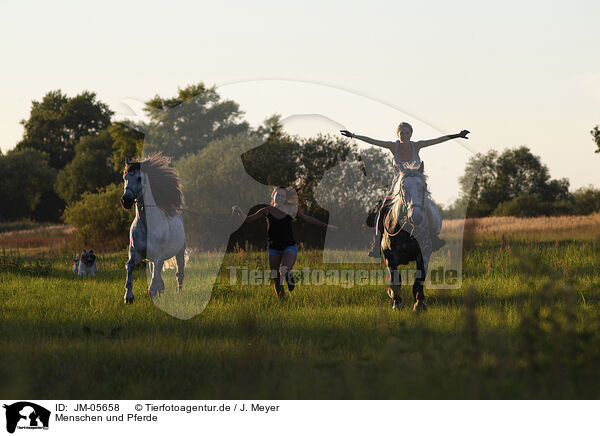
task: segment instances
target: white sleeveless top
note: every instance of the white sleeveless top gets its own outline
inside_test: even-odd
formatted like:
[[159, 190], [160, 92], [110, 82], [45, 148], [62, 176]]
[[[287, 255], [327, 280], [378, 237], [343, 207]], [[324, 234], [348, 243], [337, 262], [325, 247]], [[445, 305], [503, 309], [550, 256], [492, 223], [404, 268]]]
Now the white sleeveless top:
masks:
[[418, 168], [421, 164], [421, 160], [418, 154], [416, 153], [414, 143], [413, 141], [410, 142], [412, 151], [411, 159], [408, 161], [404, 161], [400, 159], [398, 155], [398, 151], [399, 141], [396, 141], [395, 149], [393, 153], [394, 159], [393, 163], [394, 167], [394, 171], [397, 173], [399, 170], [400, 166], [415, 168]]

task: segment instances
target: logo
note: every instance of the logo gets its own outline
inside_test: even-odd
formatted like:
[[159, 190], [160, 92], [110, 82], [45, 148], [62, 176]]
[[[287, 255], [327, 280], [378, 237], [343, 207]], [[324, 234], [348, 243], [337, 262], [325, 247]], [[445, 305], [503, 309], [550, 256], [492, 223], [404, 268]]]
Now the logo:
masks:
[[51, 412], [43, 407], [31, 402], [22, 401], [14, 403], [11, 405], [2, 405], [6, 410], [6, 428], [9, 433], [14, 433], [16, 429], [48, 429], [50, 416]]

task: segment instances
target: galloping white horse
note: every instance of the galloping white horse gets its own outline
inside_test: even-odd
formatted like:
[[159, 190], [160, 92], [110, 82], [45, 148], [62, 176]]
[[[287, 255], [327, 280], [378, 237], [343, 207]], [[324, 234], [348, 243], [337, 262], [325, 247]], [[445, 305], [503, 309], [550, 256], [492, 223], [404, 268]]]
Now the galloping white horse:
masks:
[[133, 162], [126, 158], [123, 175], [124, 183], [124, 193], [121, 199], [122, 208], [129, 209], [136, 203], [136, 216], [131, 225], [130, 232], [129, 258], [126, 264], [127, 278], [125, 286], [126, 292], [124, 298], [126, 305], [134, 302], [134, 296], [132, 289], [132, 275], [135, 265], [143, 259], [151, 262], [152, 279], [148, 289], [149, 296], [153, 298], [164, 290], [164, 283], [161, 277], [161, 273], [164, 261], [176, 256], [178, 288], [181, 292], [184, 277], [185, 257], [185, 235], [182, 215], [183, 199], [180, 180], [175, 170], [169, 166], [170, 159], [158, 152], [140, 161]]
[[390, 276], [388, 294], [393, 300], [393, 306], [395, 310], [403, 307], [401, 295], [401, 276], [397, 269], [399, 265], [405, 265], [412, 261], [416, 261], [417, 273], [413, 286], [414, 307], [413, 311], [426, 310], [424, 290], [424, 284], [432, 251], [432, 243], [428, 215], [425, 210], [425, 204], [428, 194], [423, 162], [419, 168], [407, 168], [401, 167], [398, 176], [394, 182], [388, 211], [384, 214], [383, 225], [383, 234], [381, 247]]

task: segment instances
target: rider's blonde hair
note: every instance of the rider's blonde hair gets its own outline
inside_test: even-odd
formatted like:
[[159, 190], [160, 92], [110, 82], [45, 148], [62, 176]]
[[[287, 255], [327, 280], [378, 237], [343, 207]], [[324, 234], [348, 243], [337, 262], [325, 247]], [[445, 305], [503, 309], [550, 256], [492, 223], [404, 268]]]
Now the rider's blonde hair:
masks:
[[398, 125], [397, 130], [397, 135], [401, 134], [400, 133], [401, 128], [404, 126], [406, 126], [410, 128], [411, 136], [413, 132], [413, 129], [411, 125], [409, 123], [405, 122], [402, 122]]

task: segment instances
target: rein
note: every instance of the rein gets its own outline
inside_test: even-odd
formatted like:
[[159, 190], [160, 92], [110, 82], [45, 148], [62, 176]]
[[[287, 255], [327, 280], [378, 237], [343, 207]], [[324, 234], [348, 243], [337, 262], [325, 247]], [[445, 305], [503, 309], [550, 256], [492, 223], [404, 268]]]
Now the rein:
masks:
[[[207, 215], [185, 208], [175, 208], [161, 207], [157, 205], [148, 205], [142, 202], [141, 205], [143, 207], [155, 207], [163, 210], [167, 210], [185, 212], [195, 215], [214, 222], [220, 224], [224, 225], [232, 219], [233, 215], [233, 207], [231, 214], [227, 219], [223, 220], [218, 220]], [[138, 203], [138, 199], [136, 198], [134, 203]]]
[[[393, 233], [389, 231], [386, 227], [385, 218], [383, 224], [383, 229], [389, 236], [390, 237], [394, 237], [400, 234], [403, 230], [406, 225], [409, 224], [406, 218], [404, 218], [402, 225], [397, 231]], [[416, 206], [422, 208], [420, 209], [424, 209], [425, 201], [425, 194], [427, 190], [426, 187], [423, 189], [422, 202], [420, 206]], [[414, 225], [410, 224], [411, 227], [410, 236], [413, 237], [413, 233], [416, 229]], [[401, 194], [402, 198], [404, 198], [404, 194]], [[388, 215], [391, 211], [391, 207], [388, 213]]]

